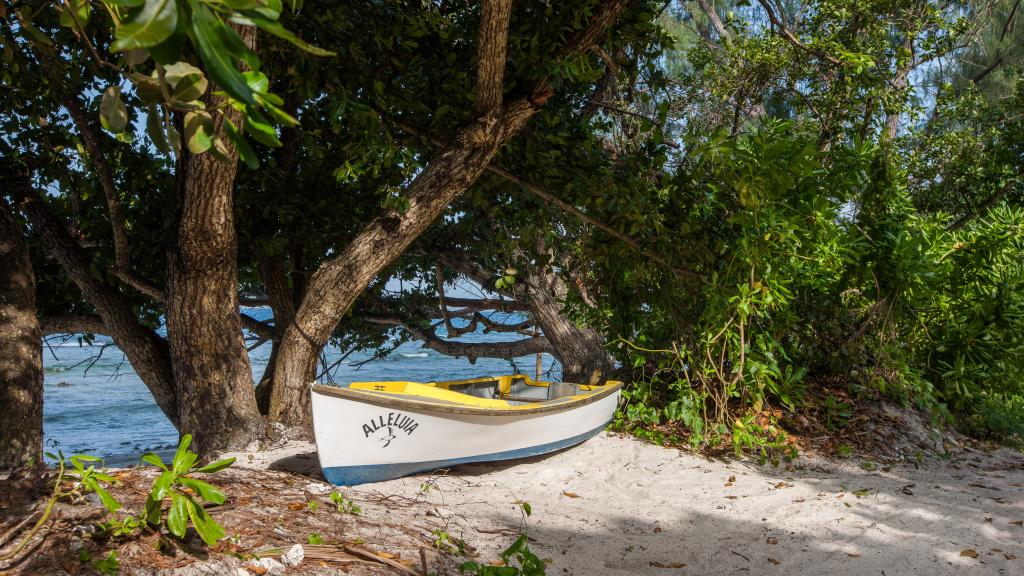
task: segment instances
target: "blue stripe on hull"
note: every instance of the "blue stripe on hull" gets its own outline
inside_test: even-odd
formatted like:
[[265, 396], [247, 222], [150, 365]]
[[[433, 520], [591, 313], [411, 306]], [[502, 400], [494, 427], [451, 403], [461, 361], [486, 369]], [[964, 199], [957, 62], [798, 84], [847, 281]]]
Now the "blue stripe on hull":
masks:
[[588, 432], [563, 440], [531, 447], [501, 452], [453, 459], [421, 462], [384, 464], [355, 466], [343, 466], [323, 468], [323, 473], [327, 480], [335, 485], [350, 486], [366, 483], [385, 481], [421, 472], [432, 471], [468, 463], [508, 460], [535, 456], [555, 451], [578, 444], [598, 434], [604, 429], [603, 425]]

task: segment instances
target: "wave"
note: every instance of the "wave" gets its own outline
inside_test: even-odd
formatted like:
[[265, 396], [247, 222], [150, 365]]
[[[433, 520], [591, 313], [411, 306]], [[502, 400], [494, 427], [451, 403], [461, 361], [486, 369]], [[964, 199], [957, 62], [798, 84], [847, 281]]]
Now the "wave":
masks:
[[417, 358], [428, 357], [430, 353], [424, 352], [420, 352], [416, 353], [401, 353], [401, 356], [408, 358]]

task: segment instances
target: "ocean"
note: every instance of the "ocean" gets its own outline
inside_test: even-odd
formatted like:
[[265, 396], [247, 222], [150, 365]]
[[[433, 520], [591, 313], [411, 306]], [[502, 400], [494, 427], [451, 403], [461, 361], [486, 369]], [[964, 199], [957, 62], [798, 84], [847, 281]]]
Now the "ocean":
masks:
[[[178, 433], [155, 404], [151, 395], [118, 348], [107, 338], [98, 336], [92, 343], [82, 342], [80, 338], [73, 336], [65, 341], [52, 340], [44, 344], [44, 451], [56, 453], [61, 450], [65, 455], [88, 454], [102, 457], [109, 466], [134, 465], [143, 453], [153, 451], [165, 455], [172, 454], [178, 440]], [[515, 365], [520, 372], [535, 375], [536, 356], [520, 358], [513, 361], [479, 358], [474, 366], [466, 358], [452, 358], [422, 347], [421, 342], [406, 342], [383, 358], [360, 364], [374, 355], [372, 350], [353, 353], [340, 364], [333, 376], [333, 382], [343, 386], [355, 381], [396, 380], [426, 381], [458, 379], [512, 373]], [[267, 343], [249, 352], [254, 378], [258, 379], [264, 373], [271, 346]], [[518, 334], [496, 333], [485, 334], [480, 330], [457, 338], [466, 342], [489, 342], [514, 340], [524, 337]], [[544, 354], [542, 370], [546, 377], [557, 377], [561, 371], [554, 357]], [[268, 308], [251, 308], [244, 311], [260, 320], [271, 316]], [[495, 318], [510, 322], [522, 321], [522, 316], [499, 313]], [[339, 350], [327, 349], [327, 362], [332, 363], [342, 355]], [[443, 327], [437, 333], [444, 335]]]

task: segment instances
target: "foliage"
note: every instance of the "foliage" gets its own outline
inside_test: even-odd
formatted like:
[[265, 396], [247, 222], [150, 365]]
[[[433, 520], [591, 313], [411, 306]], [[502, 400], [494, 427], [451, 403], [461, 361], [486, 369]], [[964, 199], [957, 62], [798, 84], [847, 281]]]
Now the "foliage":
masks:
[[[27, 547], [49, 518], [56, 503], [61, 500], [67, 498], [73, 501], [81, 500], [88, 493], [95, 492], [99, 495], [104, 506], [112, 512], [121, 506], [109, 493], [101, 483], [113, 484], [117, 479], [95, 469], [95, 464], [90, 464], [86, 468], [85, 463], [98, 461], [101, 459], [87, 455], [75, 455], [66, 460], [62, 452], [55, 455], [47, 452], [46, 456], [56, 461], [57, 471], [50, 495], [43, 507], [41, 516], [24, 535], [10, 546], [6, 552], [0, 552], [0, 561], [7, 561], [17, 558]], [[71, 470], [67, 465], [70, 460]], [[116, 570], [116, 553], [114, 563]], [[5, 536], [13, 536], [12, 532]]]
[[103, 576], [115, 576], [120, 573], [120, 563], [118, 559], [118, 555], [116, 550], [111, 550], [105, 558], [92, 561], [91, 566]]
[[453, 554], [464, 555], [468, 553], [469, 548], [464, 539], [452, 535], [445, 528], [437, 528], [431, 531], [431, 535], [433, 539], [432, 543], [433, 547], [441, 551]]
[[[344, 351], [372, 348], [382, 355], [409, 335], [372, 320], [386, 311], [428, 326], [442, 280], [436, 253], [453, 249], [492, 279], [484, 288], [504, 295], [526, 287], [532, 267], [563, 275], [565, 315], [606, 335], [610, 350], [630, 381], [616, 424], [652, 440], [704, 447], [722, 445], [768, 457], [788, 448], [781, 416], [808, 405], [808, 389], [825, 380], [923, 407], [981, 437], [1019, 442], [1024, 421], [1024, 349], [1021, 206], [1024, 195], [1024, 92], [1016, 4], [1007, 0], [950, 7], [923, 0], [810, 0], [777, 5], [726, 0], [713, 15], [700, 3], [632, 3], [599, 48], [556, 66], [549, 57], [593, 9], [596, 2], [516, 4], [512, 15], [505, 82], [510, 95], [549, 77], [553, 93], [524, 133], [495, 153], [492, 164], [548, 191], [560, 204], [528, 194], [522, 182], [485, 174], [390, 268], [371, 281], [332, 341]], [[478, 3], [321, 2], [313, 10], [293, 1], [289, 14], [278, 1], [139, 0], [52, 3], [4, 13], [4, 83], [16, 88], [0, 94], [3, 155], [30, 159], [45, 202], [88, 247], [93, 275], [103, 277], [113, 269], [110, 216], [77, 121], [67, 119], [67, 101], [79, 101], [107, 132], [101, 146], [118, 182], [136, 273], [163, 279], [179, 207], [181, 173], [165, 152], [224, 154], [209, 128], [232, 109], [245, 115], [245, 126], [227, 126], [226, 136], [249, 165], [268, 169], [240, 173], [235, 198], [240, 291], [265, 293], [273, 264], [294, 308], [319, 263], [342, 252], [369, 221], [408, 210], [404, 192], [460, 127], [477, 121], [474, 99]], [[97, 312], [47, 256], [29, 227], [42, 313], [87, 315]], [[163, 306], [108, 279], [150, 327], [158, 324]], [[849, 417], [846, 403], [826, 397], [820, 411], [829, 427], [840, 428]], [[233, 26], [254, 23], [263, 32], [257, 53], [245, 47]], [[173, 532], [194, 506], [172, 494]], [[331, 494], [340, 513], [359, 513], [354, 503]], [[213, 81], [222, 89], [216, 105], [202, 98]], [[164, 491], [180, 495], [180, 481], [169, 479]], [[146, 507], [162, 521], [160, 500]]]
[[[525, 531], [506, 549], [500, 555], [500, 565], [480, 564], [474, 561], [465, 562], [459, 566], [459, 573], [477, 576], [544, 576], [546, 563], [529, 549], [529, 537]], [[520, 502], [520, 507], [524, 520], [530, 516], [532, 511], [528, 502]]]
[[[225, 495], [217, 487], [191, 476], [197, 473], [213, 474], [228, 467], [234, 462], [234, 458], [223, 459], [204, 466], [196, 466], [198, 454], [187, 450], [192, 438], [188, 433], [182, 438], [174, 457], [168, 466], [156, 453], [146, 453], [141, 460], [163, 470], [153, 483], [139, 518], [150, 526], [166, 525], [169, 532], [178, 538], [183, 538], [190, 523], [207, 545], [212, 546], [225, 535], [224, 529], [203, 507], [203, 501], [218, 505], [225, 501]], [[169, 496], [171, 504], [165, 514], [163, 504]]]
[[[64, 476], [74, 482], [70, 496], [77, 497], [90, 492], [96, 493], [103, 505], [112, 514], [121, 508], [120, 504], [105, 488], [103, 484], [115, 484], [117, 479], [101, 470], [96, 470], [95, 464], [90, 464], [86, 468], [85, 463], [101, 462], [101, 458], [90, 455], [79, 454], [71, 456], [68, 461], [72, 464], [72, 468], [65, 471]], [[48, 452], [47, 456], [52, 459], [64, 462], [63, 454], [54, 455]]]
[[[648, 225], [636, 231], [694, 274], [681, 276], [617, 248], [599, 252], [582, 243], [600, 305], [583, 316], [621, 338], [612, 348], [633, 376], [616, 424], [657, 442], [676, 442], [683, 436], [696, 447], [728, 442], [736, 449], [757, 449], [781, 438], [771, 433], [774, 415], [801, 408], [808, 388], [820, 381], [843, 382], [856, 394], [877, 393], [922, 407], [978, 436], [1016, 442], [1022, 433], [1020, 348], [1024, 332], [1020, 319], [1021, 211], [1022, 188], [1019, 51], [1008, 44], [1014, 36], [1012, 2], [972, 6], [951, 14], [930, 3], [855, 3], [838, 1], [802, 3], [789, 24], [790, 38], [763, 24], [770, 7], [727, 2], [721, 31], [694, 5], [674, 8], [660, 17], [678, 45], [666, 55], [670, 89], [650, 106], [669, 103], [666, 128], [679, 134], [686, 148], [659, 167], [657, 177], [629, 190], [635, 204], [650, 202]], [[851, 415], [847, 403], [828, 397], [817, 412], [831, 428], [841, 428]], [[996, 53], [985, 74], [996, 70], [997, 81], [963, 80], [979, 71], [968, 57]], [[636, 149], [661, 139], [640, 130], [630, 144]], [[994, 84], [1013, 89], [997, 94]], [[934, 88], [933, 101], [920, 95]]]
[[[334, 55], [300, 39], [279, 22], [283, 8], [281, 0], [254, 0], [250, 2], [222, 2], [202, 0], [140, 0], [131, 2], [78, 0], [60, 4], [40, 3], [37, 8], [23, 7], [18, 13], [19, 27], [38, 49], [47, 50], [65, 38], [53, 38], [36, 27], [49, 20], [55, 7], [60, 26], [72, 32], [74, 40], [87, 44], [95, 64], [116, 72], [118, 78], [103, 90], [99, 110], [102, 128], [119, 135], [129, 127], [129, 114], [121, 91], [130, 91], [145, 110], [145, 121], [153, 146], [164, 152], [182, 152], [182, 137], [172, 114], [184, 113], [184, 141], [192, 154], [210, 152], [227, 160], [227, 145], [214, 134], [214, 124], [227, 109], [235, 108], [244, 114], [245, 132], [256, 141], [271, 147], [281, 146], [273, 124], [294, 125], [298, 122], [281, 108], [285, 101], [268, 91], [269, 79], [260, 69], [262, 61], [235, 30], [239, 24], [252, 25], [318, 57]], [[252, 167], [258, 166], [255, 152], [230, 119], [225, 119], [228, 137], [244, 161]], [[207, 106], [202, 100], [208, 88], [208, 78], [216, 83], [224, 100]], [[114, 38], [104, 54], [98, 38], [108, 34]], [[95, 3], [102, 6], [99, 19], [91, 18]], [[184, 59], [197, 56], [203, 70]], [[302, 1], [291, 2], [293, 11], [301, 9]], [[244, 63], [249, 70], [240, 72], [236, 63]]]
[[344, 496], [337, 492], [332, 492], [330, 495], [331, 502], [335, 504], [336, 508], [339, 513], [355, 515], [361, 514], [361, 509], [353, 500], [344, 498]]

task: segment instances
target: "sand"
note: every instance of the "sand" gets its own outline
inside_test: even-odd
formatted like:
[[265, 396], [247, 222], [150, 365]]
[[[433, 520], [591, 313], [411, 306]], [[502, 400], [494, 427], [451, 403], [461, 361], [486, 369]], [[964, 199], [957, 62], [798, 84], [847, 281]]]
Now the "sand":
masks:
[[[682, 451], [655, 446], [624, 436], [603, 434], [570, 450], [515, 463], [462, 466], [445, 474], [423, 475], [345, 489], [345, 493], [362, 506], [365, 519], [414, 527], [428, 543], [439, 529], [475, 548], [478, 561], [492, 560], [514, 539], [523, 523], [518, 502], [529, 502], [533, 512], [526, 525], [534, 552], [550, 561], [547, 574], [597, 575], [656, 574], [921, 574], [1024, 574], [1024, 455], [1006, 448], [988, 452], [965, 447], [947, 459], [928, 456], [921, 461], [884, 466], [861, 457], [838, 459], [804, 457], [778, 467], [741, 459], [710, 459]], [[311, 444], [293, 441], [272, 450], [239, 454], [239, 466], [294, 471], [315, 480], [319, 475], [314, 448]]]

